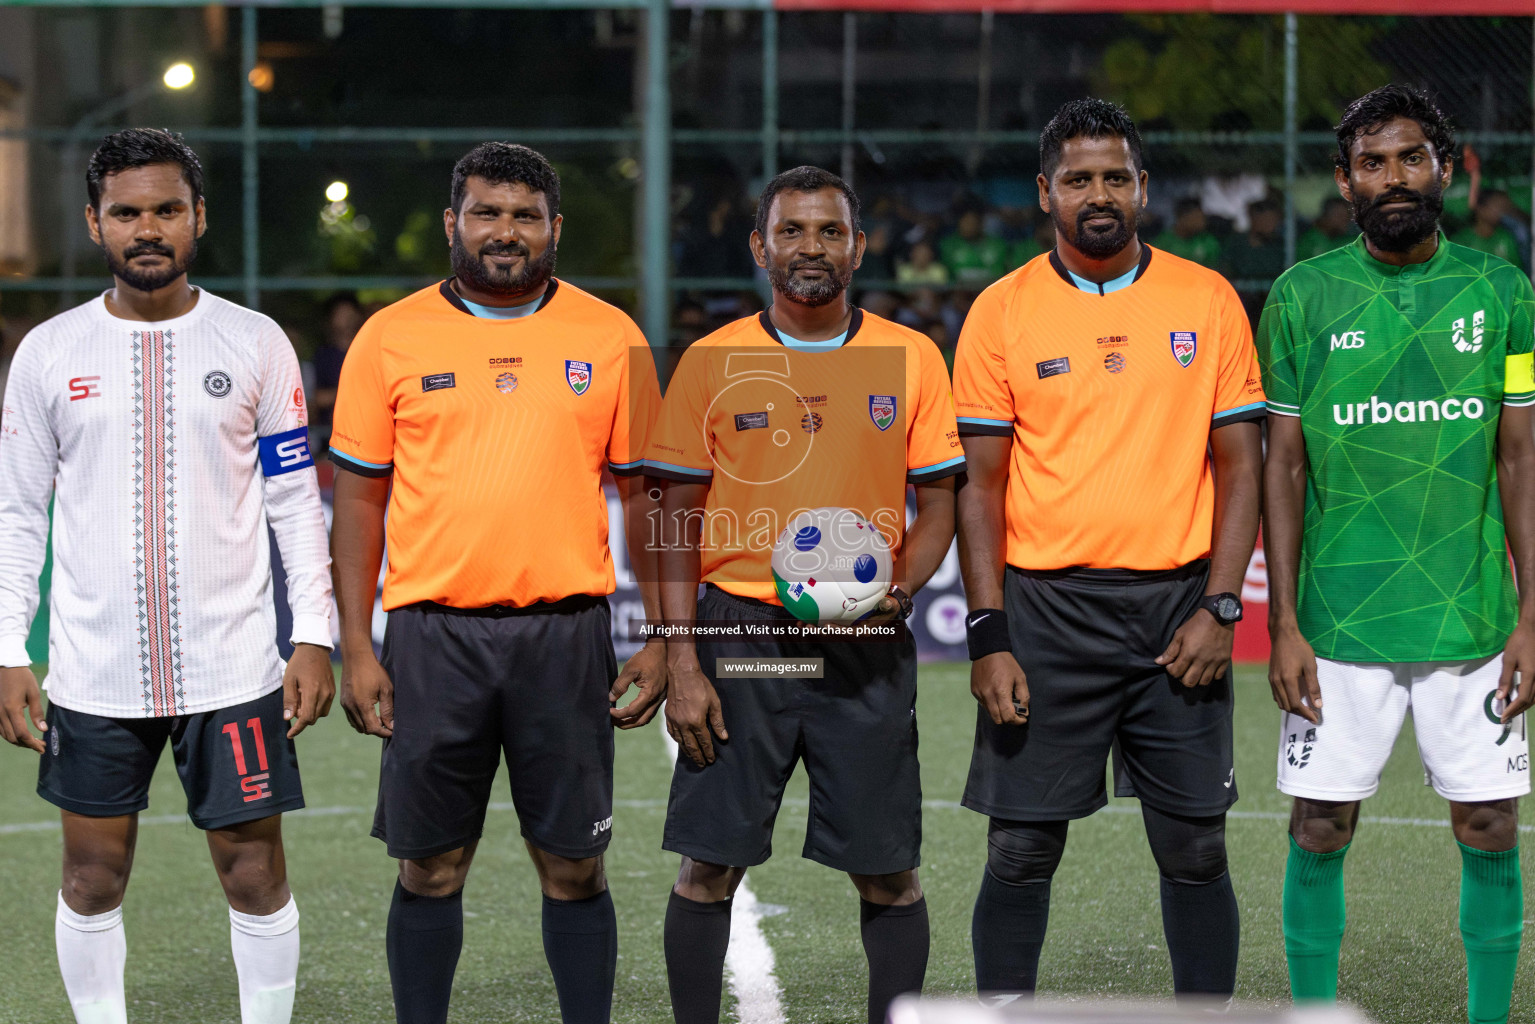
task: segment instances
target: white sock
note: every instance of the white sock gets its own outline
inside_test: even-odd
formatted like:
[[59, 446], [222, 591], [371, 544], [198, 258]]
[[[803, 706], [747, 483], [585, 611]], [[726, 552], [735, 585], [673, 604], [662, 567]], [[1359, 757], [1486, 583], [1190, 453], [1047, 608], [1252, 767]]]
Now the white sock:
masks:
[[121, 906], [106, 913], [88, 916], [77, 914], [67, 906], [60, 891], [56, 916], [56, 948], [61, 975], [78, 1024], [126, 1024], [124, 981], [126, 943]]
[[231, 909], [229, 913], [231, 925], [231, 947], [239, 982], [242, 1024], [289, 1024], [292, 1013], [300, 948], [299, 913], [292, 896], [281, 910], [267, 916], [246, 915]]

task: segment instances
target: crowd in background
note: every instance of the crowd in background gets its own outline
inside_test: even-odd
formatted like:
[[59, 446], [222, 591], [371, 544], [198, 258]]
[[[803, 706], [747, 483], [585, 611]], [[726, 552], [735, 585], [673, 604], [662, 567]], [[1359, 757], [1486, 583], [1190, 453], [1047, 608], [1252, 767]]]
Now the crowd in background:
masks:
[[[862, 211], [868, 246], [855, 283], [856, 300], [864, 308], [928, 334], [947, 353], [952, 351], [969, 306], [980, 289], [1055, 246], [1053, 223], [1035, 206], [1005, 206], [965, 192], [936, 212], [895, 194], [879, 194]], [[1139, 234], [1153, 246], [1214, 269], [1233, 280], [1255, 324], [1269, 283], [1286, 269], [1284, 199], [1257, 176], [1191, 183], [1180, 198], [1144, 212]], [[672, 254], [680, 278], [760, 277], [745, 243], [752, 226], [752, 202], [743, 194], [713, 198], [694, 215], [677, 219]], [[1486, 189], [1463, 219], [1445, 218], [1451, 241], [1496, 255], [1529, 271], [1531, 221], [1503, 190]], [[683, 291], [674, 314], [673, 343], [684, 345], [737, 318], [755, 312], [760, 301], [758, 293], [701, 289]], [[1352, 241], [1357, 235], [1348, 202], [1334, 195], [1296, 223], [1296, 261], [1309, 259]]]
[[[862, 211], [862, 227], [868, 240], [864, 261], [854, 281], [854, 301], [867, 310], [929, 335], [950, 361], [968, 309], [977, 294], [996, 279], [1050, 250], [1055, 242], [1052, 220], [1035, 206], [989, 203], [967, 191], [942, 204], [916, 202], [891, 192], [875, 196]], [[1153, 246], [1216, 270], [1233, 280], [1255, 324], [1269, 283], [1286, 269], [1283, 200], [1256, 175], [1251, 179], [1211, 179], [1190, 187], [1173, 202], [1143, 212], [1140, 235]], [[687, 210], [676, 220], [672, 251], [675, 275], [683, 279], [756, 281], [756, 287], [685, 288], [678, 293], [662, 370], [666, 375], [683, 348], [723, 325], [760, 310], [766, 282], [747, 249], [755, 211], [744, 192], [734, 192]], [[284, 324], [300, 355], [317, 452], [325, 450], [344, 353], [367, 316], [384, 303], [340, 292], [322, 301], [313, 324]], [[1530, 219], [1504, 190], [1480, 189], [1464, 217], [1446, 217], [1445, 226], [1451, 241], [1496, 255], [1529, 271], [1531, 250]], [[1357, 234], [1347, 202], [1334, 195], [1297, 223], [1296, 260], [1308, 259], [1353, 241]], [[0, 318], [0, 390], [12, 353], [30, 324]]]

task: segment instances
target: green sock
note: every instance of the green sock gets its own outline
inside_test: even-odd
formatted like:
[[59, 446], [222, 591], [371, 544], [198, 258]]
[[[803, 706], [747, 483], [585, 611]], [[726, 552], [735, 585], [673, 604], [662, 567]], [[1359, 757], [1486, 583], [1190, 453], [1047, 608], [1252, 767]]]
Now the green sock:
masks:
[[1342, 869], [1348, 846], [1331, 853], [1319, 854], [1306, 851], [1291, 836], [1283, 890], [1283, 931], [1293, 999], [1297, 1001], [1336, 1001], [1340, 953], [1346, 918]]
[[1459, 843], [1463, 865], [1460, 900], [1460, 928], [1466, 950], [1468, 969], [1468, 1013], [1470, 1024], [1506, 1024], [1509, 1018], [1512, 991], [1523, 929], [1523, 897], [1518, 848], [1502, 852], [1483, 852]]

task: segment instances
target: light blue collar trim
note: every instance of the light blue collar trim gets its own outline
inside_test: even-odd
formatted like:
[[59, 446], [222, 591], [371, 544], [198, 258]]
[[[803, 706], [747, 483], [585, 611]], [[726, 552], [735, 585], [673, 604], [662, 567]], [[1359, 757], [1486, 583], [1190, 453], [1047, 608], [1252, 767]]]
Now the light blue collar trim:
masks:
[[542, 296], [524, 304], [508, 307], [494, 307], [481, 305], [470, 301], [459, 296], [465, 307], [477, 318], [500, 320], [507, 320], [518, 319], [532, 314], [538, 309]]
[[846, 330], [834, 338], [821, 341], [805, 341], [791, 337], [779, 330], [779, 339], [784, 346], [792, 350], [812, 352], [819, 351], [826, 351], [838, 348], [845, 343], [847, 336]]
[[1087, 293], [1097, 295], [1105, 295], [1128, 287], [1135, 282], [1141, 268], [1138, 264], [1126, 273], [1117, 278], [1102, 284], [1085, 279], [1068, 270], [1073, 281], [1080, 290]]

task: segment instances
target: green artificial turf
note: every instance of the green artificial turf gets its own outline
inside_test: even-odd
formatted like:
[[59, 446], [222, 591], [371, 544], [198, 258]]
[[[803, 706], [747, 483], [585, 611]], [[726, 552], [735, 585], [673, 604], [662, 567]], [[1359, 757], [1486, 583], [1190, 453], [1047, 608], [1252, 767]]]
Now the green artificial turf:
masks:
[[[1404, 732], [1378, 795], [1368, 802], [1346, 869], [1349, 914], [1340, 991], [1381, 1023], [1464, 1021], [1464, 958], [1457, 928], [1459, 860], [1449, 828], [1410, 821], [1447, 821], [1446, 804], [1425, 786], [1410, 729]], [[299, 739], [308, 808], [285, 821], [290, 876], [302, 915], [303, 952], [294, 1022], [383, 1022], [393, 1020], [382, 940], [395, 867], [369, 832], [377, 771], [378, 741], [353, 734], [338, 709]], [[155, 779], [125, 907], [129, 1017], [132, 1024], [206, 1024], [239, 1020], [225, 906], [199, 832], [182, 817], [185, 803], [168, 755]], [[1157, 879], [1134, 801], [1115, 801], [1104, 812], [1075, 824], [1053, 889], [1051, 929], [1039, 975], [1042, 995], [1163, 997], [1171, 987], [1157, 901]], [[862, 1024], [865, 980], [856, 894], [845, 877], [799, 857], [805, 827], [807, 788], [801, 771], [790, 784], [769, 863], [750, 872], [749, 885], [771, 912], [761, 925], [774, 954], [787, 1021]], [[922, 668], [918, 714], [925, 799], [922, 880], [930, 909], [933, 941], [927, 988], [932, 995], [971, 991], [969, 917], [985, 857], [985, 819], [959, 807], [976, 717], [965, 665], [934, 664]], [[538, 884], [522, 846], [502, 779], [466, 892], [465, 942], [450, 1020], [457, 1022], [553, 1021], [559, 1017], [541, 946]], [[670, 1022], [661, 929], [677, 858], [659, 849], [671, 760], [658, 724], [618, 737], [614, 836], [606, 863], [621, 930], [615, 1021]], [[1278, 718], [1260, 668], [1239, 670], [1236, 779], [1242, 796], [1229, 825], [1230, 862], [1244, 922], [1237, 997], [1258, 1005], [1281, 1005], [1288, 992], [1279, 925], [1287, 800], [1273, 789]], [[0, 1022], [67, 1024], [72, 1020], [56, 966], [52, 935], [59, 852], [56, 811], [35, 796], [35, 755], [7, 746], [0, 753], [0, 858], [7, 884]], [[1535, 963], [1527, 951], [1511, 1019], [1535, 1021]], [[1526, 889], [1535, 903], [1535, 855], [1525, 854]]]

